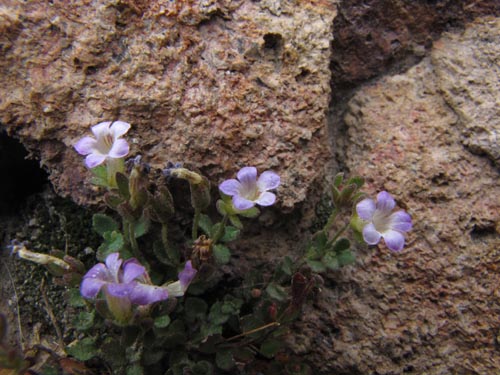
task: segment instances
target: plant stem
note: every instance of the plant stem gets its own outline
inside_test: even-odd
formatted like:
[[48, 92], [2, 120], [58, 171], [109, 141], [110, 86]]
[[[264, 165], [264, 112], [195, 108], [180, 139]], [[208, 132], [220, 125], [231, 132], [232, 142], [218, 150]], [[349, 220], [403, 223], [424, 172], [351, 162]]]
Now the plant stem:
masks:
[[198, 237], [198, 228], [201, 211], [197, 208], [195, 208], [194, 216], [193, 220], [192, 233], [192, 240], [195, 241]]
[[225, 230], [225, 228], [228, 218], [228, 216], [229, 215], [225, 214], [222, 221], [221, 222], [217, 232], [216, 233], [212, 239], [214, 245], [215, 244], [216, 244], [224, 234]]
[[322, 230], [326, 235], [332, 226], [339, 212], [338, 208], [336, 207], [335, 207], [330, 215], [328, 220]]
[[225, 340], [228, 341], [232, 341], [241, 337], [243, 337], [260, 331], [268, 328], [276, 326], [280, 326], [280, 323], [275, 321], [254, 329], [248, 331], [242, 332], [243, 333], [231, 337]]
[[350, 222], [349, 222], [343, 226], [334, 236], [329, 242], [328, 240], [327, 246], [331, 246], [349, 226], [350, 224]]

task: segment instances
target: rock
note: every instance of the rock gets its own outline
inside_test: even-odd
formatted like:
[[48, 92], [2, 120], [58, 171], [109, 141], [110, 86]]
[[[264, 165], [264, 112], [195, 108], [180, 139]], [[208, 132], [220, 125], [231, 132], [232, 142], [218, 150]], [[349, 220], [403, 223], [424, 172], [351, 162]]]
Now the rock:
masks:
[[433, 41], [439, 38], [442, 32], [452, 27], [460, 27], [481, 15], [500, 15], [500, 3], [496, 0], [471, 0], [459, 1], [451, 0], [429, 1], [379, 0], [352, 0], [342, 2], [339, 6], [339, 16], [335, 18], [332, 63], [333, 95], [340, 101], [345, 95], [344, 90], [352, 88], [368, 79], [387, 71], [408, 67], [419, 61], [433, 45]]
[[[348, 127], [348, 136], [345, 163], [352, 173], [365, 176], [370, 195], [385, 189], [394, 195], [399, 205], [413, 216], [414, 228], [408, 237], [407, 247], [400, 253], [392, 253], [383, 245], [360, 253], [358, 264], [330, 277], [327, 283], [335, 282], [335, 289], [326, 290], [318, 313], [320, 322], [312, 326], [314, 333], [328, 326], [326, 333], [311, 345], [317, 348], [308, 359], [319, 365], [322, 373], [435, 374], [445, 373], [482, 374], [498, 373], [500, 358], [497, 354], [500, 300], [498, 296], [500, 243], [500, 173], [490, 159], [495, 145], [480, 137], [479, 127], [498, 132], [498, 123], [494, 117], [500, 100], [497, 66], [489, 63], [499, 59], [499, 19], [483, 18], [468, 26], [465, 31], [446, 34], [437, 43], [431, 55], [404, 73], [382, 78], [358, 90], [350, 102], [344, 119]], [[473, 144], [484, 146], [484, 153], [480, 155], [469, 147]], [[313, 335], [305, 323], [301, 328], [305, 335]], [[470, 72], [471, 82], [464, 78]]]
[[93, 192], [85, 182], [89, 175], [83, 166], [82, 159], [72, 148], [73, 143], [89, 132], [89, 127], [101, 121], [119, 119], [131, 123], [132, 154], [140, 154], [156, 168], [163, 168], [167, 161], [183, 162], [206, 173], [215, 184], [233, 175], [244, 165], [254, 165], [260, 170], [273, 169], [283, 177], [281, 207], [286, 210], [303, 200], [312, 183], [320, 175], [329, 155], [325, 134], [326, 116], [330, 95], [330, 45], [332, 37], [332, 21], [336, 14], [335, 2], [318, 0], [303, 4], [278, 1], [210, 1], [192, 2], [150, 1], [127, 1], [23, 2], [9, 0], [0, 7], [2, 59], [0, 63], [0, 121], [9, 134], [19, 138], [50, 172], [52, 181], [57, 191], [81, 203], [89, 202]]
[[462, 127], [463, 142], [473, 152], [487, 155], [495, 164], [500, 164], [500, 66], [498, 62], [500, 54], [500, 20], [492, 18], [480, 23], [460, 34], [447, 34], [440, 42], [436, 44], [432, 54], [433, 62], [439, 82], [439, 87], [443, 92], [446, 101], [459, 117], [458, 125]]

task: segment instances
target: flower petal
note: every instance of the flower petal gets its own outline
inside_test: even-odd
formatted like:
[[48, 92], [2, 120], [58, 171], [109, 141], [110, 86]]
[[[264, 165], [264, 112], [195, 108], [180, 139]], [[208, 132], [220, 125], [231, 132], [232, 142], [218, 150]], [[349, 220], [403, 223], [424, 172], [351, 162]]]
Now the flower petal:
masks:
[[119, 282], [119, 278], [118, 275], [122, 262], [123, 261], [119, 258], [119, 254], [120, 253], [116, 252], [108, 255], [105, 261], [106, 265], [107, 268], [109, 273], [113, 279], [114, 282]]
[[109, 127], [111, 123], [110, 121], [106, 122], [102, 122], [98, 124], [91, 127], [91, 130], [97, 139], [98, 139], [109, 133]]
[[280, 185], [280, 176], [274, 172], [270, 171], [265, 171], [260, 175], [258, 179], [257, 184], [259, 191], [265, 191], [275, 189]]
[[97, 141], [94, 138], [87, 136], [79, 140], [74, 146], [75, 150], [80, 154], [83, 155], [87, 155], [91, 153], [92, 153]]
[[374, 213], [376, 209], [376, 205], [374, 201], [368, 198], [363, 200], [356, 205], [356, 211], [359, 217], [364, 220], [369, 221], [371, 221]]
[[392, 229], [403, 232], [406, 232], [412, 229], [412, 221], [410, 215], [405, 212], [406, 211], [401, 210], [394, 213], [389, 217], [389, 227]]
[[124, 139], [116, 139], [113, 143], [113, 144], [108, 154], [109, 157], [114, 158], [121, 158], [126, 156], [129, 152], [129, 146], [128, 142]]
[[197, 274], [197, 270], [192, 267], [192, 265], [191, 261], [187, 261], [183, 270], [178, 275], [179, 280], [182, 288], [186, 290], [189, 285], [196, 275]]
[[107, 293], [115, 297], [122, 298], [128, 298], [130, 295], [133, 288], [133, 283], [108, 283], [106, 286], [106, 293]]
[[383, 191], [377, 194], [377, 201], [376, 208], [381, 211], [385, 213], [392, 211], [395, 205], [395, 202], [392, 196], [387, 192]]
[[125, 283], [129, 283], [138, 278], [146, 273], [146, 271], [145, 267], [140, 264], [135, 258], [133, 258], [124, 262], [123, 269], [123, 274], [122, 281]]
[[403, 249], [405, 241], [403, 234], [395, 230], [388, 230], [390, 231], [386, 231], [383, 235], [384, 240], [388, 248], [393, 251], [399, 251]]
[[276, 200], [276, 195], [270, 192], [263, 192], [258, 198], [255, 202], [256, 203], [262, 206], [269, 206], [274, 204]]
[[107, 284], [107, 282], [97, 278], [92, 278], [88, 277], [90, 278], [85, 278], [82, 282], [80, 288], [80, 292], [83, 297], [86, 298], [90, 299], [95, 298], [103, 286], [103, 285]]
[[122, 121], [117, 121], [113, 122], [110, 128], [110, 132], [113, 136], [115, 140], [116, 139], [122, 136], [127, 133], [131, 126], [130, 124]]
[[106, 158], [106, 156], [98, 154], [90, 153], [92, 154], [87, 155], [85, 161], [86, 166], [91, 169], [95, 167], [96, 167], [104, 162]]
[[241, 211], [244, 210], [248, 209], [254, 206], [255, 204], [254, 202], [244, 198], [238, 195], [234, 195], [232, 199], [233, 204], [236, 209]]
[[242, 184], [243, 185], [247, 185], [252, 186], [250, 185], [256, 184], [255, 183], [257, 176], [257, 169], [254, 167], [244, 167], [237, 173], [237, 177], [238, 179]]
[[381, 235], [375, 228], [375, 227], [372, 223], [368, 223], [370, 224], [365, 225], [362, 232], [364, 241], [368, 244], [370, 245], [374, 245], [378, 243], [380, 241]]
[[134, 282], [131, 287], [129, 296], [130, 300], [133, 304], [146, 305], [154, 303], [163, 300], [167, 299], [169, 295], [167, 289], [162, 287], [153, 285], [145, 284]]
[[219, 186], [219, 189], [225, 194], [231, 196], [238, 195], [241, 188], [241, 183], [235, 179], [224, 180]]

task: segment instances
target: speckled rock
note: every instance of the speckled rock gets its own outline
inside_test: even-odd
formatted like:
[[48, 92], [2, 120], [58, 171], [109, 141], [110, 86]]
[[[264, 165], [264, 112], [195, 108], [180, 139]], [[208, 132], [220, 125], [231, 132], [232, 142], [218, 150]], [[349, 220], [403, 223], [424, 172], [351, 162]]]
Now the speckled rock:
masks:
[[336, 14], [335, 1], [314, 1], [303, 3], [276, 1], [143, 1], [87, 1], [21, 2], [9, 0], [0, 5], [0, 119], [2, 127], [25, 144], [49, 170], [53, 184], [61, 194], [70, 194], [78, 203], [88, 202], [92, 192], [83, 181], [88, 177], [80, 156], [71, 148], [75, 141], [88, 132], [91, 125], [104, 120], [119, 119], [133, 124], [131, 135], [134, 153], [141, 153], [154, 167], [161, 168], [169, 161], [180, 161], [200, 169], [215, 183], [234, 174], [241, 166], [250, 165], [277, 171], [283, 177], [281, 206], [288, 210], [304, 198], [311, 184], [320, 174], [329, 154], [325, 134], [330, 91], [329, 62], [333, 20]]
[[439, 38], [442, 32], [452, 28], [461, 28], [467, 23], [482, 15], [493, 15], [500, 16], [500, 2], [496, 0], [449, 0], [427, 1], [389, 0], [344, 0], [339, 3], [339, 15], [335, 18], [332, 63], [332, 82], [334, 89], [333, 95], [340, 101], [344, 96], [345, 92], [368, 79], [390, 70], [394, 71], [404, 69], [418, 62], [432, 47], [433, 41]]
[[[367, 191], [372, 194], [385, 189], [393, 194], [400, 206], [412, 215], [415, 229], [409, 234], [407, 246], [401, 253], [392, 253], [382, 244], [371, 250], [361, 252], [358, 264], [328, 278], [324, 295], [316, 318], [304, 319], [303, 333], [318, 350], [309, 355], [313, 362], [320, 364], [322, 373], [351, 374], [491, 374], [500, 372], [500, 357], [498, 353], [498, 334], [500, 330], [500, 187], [499, 171], [490, 158], [491, 154], [478, 154], [469, 147], [476, 141], [483, 145], [483, 140], [473, 131], [493, 117], [500, 99], [500, 92], [493, 89], [498, 86], [498, 67], [486, 62], [499, 60], [499, 19], [486, 18], [475, 21], [464, 33], [446, 34], [438, 43], [431, 58], [426, 58], [403, 74], [388, 76], [361, 88], [349, 103], [344, 120], [348, 127], [345, 162], [352, 173], [363, 175], [367, 178]], [[470, 70], [473, 72], [470, 82], [462, 77]], [[498, 130], [498, 122], [493, 121], [492, 129]], [[485, 117], [473, 116], [480, 111]]]

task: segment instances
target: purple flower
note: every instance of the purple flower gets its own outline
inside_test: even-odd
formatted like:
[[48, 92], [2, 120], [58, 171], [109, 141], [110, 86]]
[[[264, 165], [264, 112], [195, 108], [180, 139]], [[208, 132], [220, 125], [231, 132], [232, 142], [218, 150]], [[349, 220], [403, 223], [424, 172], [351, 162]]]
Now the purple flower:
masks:
[[367, 244], [376, 245], [383, 237], [388, 248], [394, 251], [399, 251], [403, 249], [405, 243], [404, 232], [409, 231], [412, 227], [411, 216], [402, 210], [392, 213], [395, 206], [395, 202], [393, 198], [389, 193], [382, 191], [377, 196], [377, 203], [370, 199], [364, 199], [356, 205], [356, 210], [359, 217], [363, 220], [368, 222], [364, 227], [362, 231], [364, 240]]
[[95, 137], [86, 136], [79, 140], [74, 146], [77, 152], [82, 155], [86, 155], [85, 163], [88, 168], [93, 168], [103, 163], [108, 158], [123, 158], [129, 153], [129, 146], [126, 140], [119, 137], [123, 136], [130, 128], [130, 124], [122, 121], [116, 121], [114, 122], [102, 122], [92, 127], [91, 129]]
[[99, 263], [90, 269], [83, 278], [80, 290], [83, 297], [91, 299], [96, 297], [102, 289], [106, 297], [110, 296], [139, 305], [148, 305], [168, 298], [168, 291], [164, 288], [152, 285], [145, 268], [134, 258], [127, 260], [124, 262], [119, 257], [119, 253], [113, 253], [107, 256], [105, 263]]
[[196, 275], [198, 271], [192, 267], [191, 261], [187, 261], [184, 268], [178, 275], [179, 280], [175, 282], [170, 284], [166, 287], [168, 291], [170, 296], [176, 297], [180, 297], [184, 295], [190, 284]]
[[254, 167], [243, 167], [237, 174], [238, 180], [234, 179], [230, 179], [223, 182], [219, 185], [219, 189], [225, 194], [231, 196], [234, 207], [238, 210], [245, 210], [250, 208], [257, 204], [263, 206], [269, 206], [275, 203], [276, 195], [268, 191], [276, 188], [280, 185], [280, 176], [271, 171], [264, 171], [257, 180], [257, 169]]

